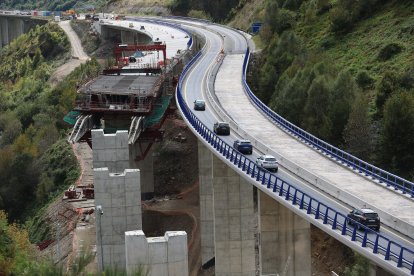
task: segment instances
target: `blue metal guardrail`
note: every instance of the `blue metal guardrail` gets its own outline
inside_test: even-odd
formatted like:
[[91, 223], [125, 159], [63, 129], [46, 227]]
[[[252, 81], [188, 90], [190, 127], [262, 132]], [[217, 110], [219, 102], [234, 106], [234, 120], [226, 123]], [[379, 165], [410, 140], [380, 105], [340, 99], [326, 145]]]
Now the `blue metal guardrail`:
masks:
[[250, 54], [249, 49], [247, 49], [243, 65], [243, 85], [252, 102], [266, 115], [273, 120], [273, 122], [285, 129], [292, 135], [302, 139], [307, 143], [311, 145], [325, 153], [330, 155], [334, 158], [352, 168], [359, 171], [359, 172], [378, 180], [380, 183], [384, 182], [389, 187], [399, 190], [404, 194], [408, 194], [414, 199], [414, 183], [381, 169], [362, 160], [336, 147], [331, 145], [324, 141], [303, 130], [295, 125], [291, 123], [269, 108], [257, 98], [251, 90], [246, 81], [246, 73], [249, 56]]
[[177, 24], [169, 23], [166, 22], [161, 20], [151, 19], [146, 19], [131, 17], [127, 16], [129, 17], [126, 17], [126, 20], [129, 20], [139, 22], [147, 22], [156, 24], [161, 25], [167, 26], [173, 28], [181, 30], [189, 36], [189, 39], [187, 43], [187, 47], [190, 48], [193, 42], [192, 35], [189, 31], [183, 28]]
[[[203, 139], [225, 158], [231, 162], [242, 172], [254, 179], [264, 187], [271, 191], [277, 196], [283, 200], [289, 201], [292, 205], [296, 206], [315, 220], [320, 220], [323, 224], [331, 226], [332, 230], [340, 232], [341, 235], [350, 237], [351, 241], [359, 243], [361, 247], [372, 249], [372, 253], [383, 255], [385, 260], [391, 260], [395, 262], [397, 267], [403, 267], [409, 270], [412, 276], [414, 273], [414, 251], [405, 247], [394, 241], [350, 219], [345, 215], [337, 211], [315, 198], [311, 196], [266, 170], [256, 165], [256, 163], [237, 151], [230, 145], [225, 142], [199, 120], [186, 103], [181, 93], [181, 88], [184, 77], [188, 71], [201, 55], [199, 51], [194, 57], [184, 68], [179, 80], [176, 90], [176, 98], [178, 105], [186, 119]], [[362, 229], [364, 233], [361, 233], [358, 229]], [[351, 221], [352, 225], [348, 225]]]

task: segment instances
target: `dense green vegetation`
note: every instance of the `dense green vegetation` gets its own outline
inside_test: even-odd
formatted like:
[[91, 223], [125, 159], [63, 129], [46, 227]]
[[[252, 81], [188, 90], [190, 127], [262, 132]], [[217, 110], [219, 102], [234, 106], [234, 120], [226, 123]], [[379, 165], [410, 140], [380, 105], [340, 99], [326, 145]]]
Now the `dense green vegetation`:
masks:
[[96, 61], [92, 61], [80, 67], [70, 74], [63, 82], [52, 88], [47, 81], [57, 61], [65, 58], [68, 54], [69, 43], [62, 30], [56, 24], [48, 24], [38, 27], [17, 39], [0, 51], [0, 59], [2, 63], [0, 70], [0, 196], [0, 208], [6, 211], [11, 221], [19, 220], [23, 221], [37, 209], [54, 197], [58, 191], [63, 189], [75, 181], [78, 175], [78, 165], [69, 145], [65, 141], [67, 127], [62, 120], [65, 114], [73, 108], [76, 94], [76, 87], [97, 74], [99, 67]]
[[65, 11], [70, 9], [74, 9], [78, 11], [84, 11], [88, 10], [92, 8], [98, 9], [106, 5], [111, 0], [90, 0], [86, 1], [74, 0], [38, 0], [5, 0], [0, 2], [0, 9], [8, 9], [12, 10], [16, 9], [21, 10], [38, 10], [61, 11]]
[[355, 0], [266, 0], [264, 9], [256, 15], [255, 19], [265, 23], [259, 35], [265, 45], [263, 65], [251, 79], [252, 85], [261, 99], [273, 109], [289, 120], [317, 136], [358, 156], [405, 177], [412, 177], [414, 156], [413, 138], [414, 132], [414, 93], [414, 51], [412, 35], [414, 28], [414, 3], [409, 1]]
[[223, 22], [228, 17], [231, 10], [239, 5], [239, 3], [244, 1], [234, 0], [221, 1], [219, 0], [204, 1], [196, 0], [173, 0], [170, 5], [170, 8], [173, 14], [177, 15], [197, 17], [207, 19], [212, 19], [215, 21]]
[[[85, 272], [86, 266], [94, 260], [95, 256], [94, 253], [86, 252], [76, 257], [69, 266], [69, 271], [62, 265], [55, 265], [52, 260], [36, 258], [36, 251], [34, 247], [30, 242], [28, 236], [28, 232], [20, 227], [16, 224], [10, 224], [4, 211], [0, 211], [0, 275], [17, 275], [56, 276], [101, 275], [109, 275], [126, 276], [127, 274], [125, 270], [107, 267], [103, 272], [94, 274]], [[131, 274], [137, 276], [141, 276], [148, 275], [148, 271], [141, 266]]]

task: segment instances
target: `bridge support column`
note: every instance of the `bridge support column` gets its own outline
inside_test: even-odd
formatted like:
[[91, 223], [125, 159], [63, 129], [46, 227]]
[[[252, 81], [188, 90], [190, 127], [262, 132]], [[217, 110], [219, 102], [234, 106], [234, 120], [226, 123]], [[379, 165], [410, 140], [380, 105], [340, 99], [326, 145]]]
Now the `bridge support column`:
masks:
[[214, 257], [214, 214], [213, 191], [213, 173], [212, 169], [213, 165], [213, 154], [202, 142], [198, 140], [199, 185], [200, 203], [200, 217], [201, 239], [201, 258], [203, 266], [207, 267]]
[[253, 195], [253, 186], [244, 179], [238, 175], [235, 171], [214, 155], [213, 156], [213, 189], [214, 211], [214, 229], [215, 251], [215, 271], [216, 275], [256, 275], [255, 240], [254, 231], [255, 217]]
[[298, 216], [263, 192], [259, 191], [259, 218], [260, 240], [260, 262], [261, 274], [275, 274], [290, 276], [306, 276], [311, 275], [311, 250], [310, 227], [310, 223]]
[[[133, 145], [129, 145], [130, 153], [129, 157], [130, 163], [130, 167], [139, 169], [141, 174], [141, 187], [142, 199], [144, 200], [153, 198], [154, 194], [154, 177], [153, 154], [153, 148], [151, 144], [147, 143], [136, 143]], [[137, 157], [142, 158], [143, 156], [143, 159], [136, 160]]]
[[96, 206], [101, 206], [102, 212], [97, 211], [96, 229], [98, 269], [101, 271], [108, 267], [124, 269], [126, 265], [125, 252], [125, 243], [124, 232], [142, 228], [142, 220], [140, 192], [140, 179], [139, 170], [128, 169], [121, 173], [109, 173], [108, 168], [94, 168], [95, 197], [95, 202]]
[[1, 35], [1, 39], [0, 44], [2, 44], [2, 46], [5, 46], [9, 44], [9, 25], [8, 27], [9, 22], [8, 22], [7, 18], [3, 17], [0, 17], [0, 23]]
[[9, 25], [8, 23], [9, 31], [8, 29], [9, 39], [8, 37], [10, 43], [12, 41], [24, 33], [24, 24], [23, 20], [19, 19], [9, 19]]
[[133, 44], [135, 43], [134, 38], [134, 33], [131, 31], [127, 31], [121, 30], [121, 40], [122, 44]]

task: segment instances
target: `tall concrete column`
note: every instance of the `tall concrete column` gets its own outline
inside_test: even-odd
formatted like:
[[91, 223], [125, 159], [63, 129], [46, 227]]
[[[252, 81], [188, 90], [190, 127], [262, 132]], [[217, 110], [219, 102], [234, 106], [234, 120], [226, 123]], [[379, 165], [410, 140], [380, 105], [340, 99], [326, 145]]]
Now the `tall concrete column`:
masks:
[[121, 30], [121, 42], [124, 44], [133, 44], [135, 43], [134, 38], [134, 33], [131, 31], [129, 31]]
[[214, 155], [213, 156], [213, 177], [214, 219], [215, 259], [215, 271], [216, 275], [256, 275], [255, 252], [255, 243], [254, 230], [255, 218], [253, 194], [253, 186], [244, 179], [238, 175], [235, 171]]
[[126, 265], [125, 252], [125, 239], [124, 235], [126, 231], [132, 231], [136, 229], [142, 229], [142, 217], [140, 191], [140, 179], [139, 170], [127, 169], [122, 173], [110, 173], [108, 168], [94, 168], [95, 200], [95, 205], [101, 207], [102, 213], [97, 212], [97, 222], [96, 229], [98, 269], [101, 271], [108, 267], [124, 269]]
[[307, 276], [311, 275], [311, 251], [310, 228], [310, 223], [298, 216], [288, 209], [264, 193], [259, 190], [259, 218], [260, 240], [260, 262], [261, 274], [275, 274], [290, 276]]
[[[141, 173], [141, 185], [142, 199], [151, 199], [154, 195], [154, 177], [153, 154], [153, 148], [151, 144], [145, 143], [137, 143], [133, 145], [129, 145], [129, 150], [130, 154], [129, 157], [130, 163], [130, 167], [139, 169]], [[144, 157], [144, 159], [136, 160], [137, 156], [140, 157]]]
[[2, 39], [1, 42], [3, 46], [8, 45], [9, 43], [9, 27], [8, 25], [9, 23], [6, 17], [0, 17], [0, 26], [2, 35]]
[[104, 134], [103, 129], [95, 129], [91, 131], [92, 138], [93, 156], [93, 164], [94, 168], [99, 168], [108, 167], [109, 172], [113, 173], [118, 172], [122, 172], [128, 168], [135, 168], [130, 166], [130, 161], [128, 142], [128, 131], [117, 131], [116, 134]]
[[214, 256], [214, 220], [213, 187], [213, 153], [198, 139], [198, 154], [199, 176], [200, 211], [201, 244], [201, 253], [202, 265], [208, 265], [208, 262], [213, 260]]
[[24, 27], [23, 20], [19, 19], [20, 18], [15, 18], [13, 19], [9, 19], [9, 25], [8, 23], [9, 31], [8, 29], [9, 38], [9, 42], [13, 41], [15, 39], [24, 33]]

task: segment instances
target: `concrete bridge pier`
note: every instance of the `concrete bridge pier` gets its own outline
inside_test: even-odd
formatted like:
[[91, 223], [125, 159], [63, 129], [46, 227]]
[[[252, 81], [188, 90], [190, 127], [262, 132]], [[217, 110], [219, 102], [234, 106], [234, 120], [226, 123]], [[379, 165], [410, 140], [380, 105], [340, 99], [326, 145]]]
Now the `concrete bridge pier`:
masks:
[[5, 46], [9, 44], [9, 29], [7, 17], [0, 17], [0, 39], [1, 37], [0, 43], [0, 47], [1, 47]]
[[[260, 269], [260, 275], [285, 275], [306, 276], [311, 275], [311, 253], [310, 224], [264, 193], [256, 189], [212, 153], [204, 144], [199, 141], [198, 146], [199, 172], [200, 198], [201, 257], [203, 267], [207, 269], [215, 257], [215, 269], [216, 275], [256, 275], [256, 271]], [[259, 250], [256, 249], [255, 233], [259, 233]], [[260, 261], [258, 268], [256, 260]], [[257, 192], [257, 200], [254, 199]]]
[[241, 177], [207, 149], [204, 145], [199, 142], [200, 190], [201, 229], [202, 259], [203, 265], [207, 264], [215, 255], [215, 271], [216, 275], [255, 275], [256, 269], [255, 242], [254, 228], [256, 220], [255, 216], [253, 194], [253, 186], [248, 183], [245, 179]]
[[128, 131], [117, 131], [116, 134], [105, 134], [102, 129], [92, 130], [93, 160], [94, 176], [95, 202], [96, 206], [101, 206], [102, 214], [97, 209], [97, 224], [96, 229], [98, 269], [101, 271], [107, 267], [112, 267], [125, 268], [125, 241], [124, 232], [142, 228], [141, 193], [141, 183], [140, 171], [136, 169], [129, 169]]
[[260, 191], [258, 198], [260, 245], [260, 267], [261, 275], [269, 275], [304, 276], [311, 276], [311, 250], [310, 227], [310, 223], [300, 217], [264, 193]]
[[121, 40], [122, 44], [135, 44], [134, 33], [135, 32], [129, 31], [121, 30]]
[[[153, 146], [149, 143], [136, 143], [133, 145], [129, 145], [129, 153], [130, 151], [129, 157], [130, 163], [129, 167], [139, 169], [141, 173], [141, 185], [142, 199], [144, 200], [153, 198], [154, 194], [154, 177], [153, 154]], [[144, 159], [138, 158], [136, 157], [144, 157]]]
[[12, 18], [14, 19], [9, 19], [9, 23], [8, 25], [9, 29], [8, 34], [9, 32], [9, 42], [13, 41], [15, 39], [24, 33], [25, 28], [24, 27], [24, 22], [22, 19], [18, 18]]

